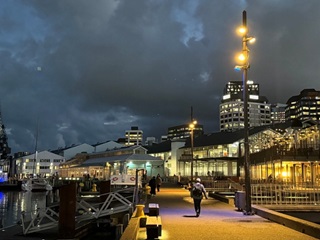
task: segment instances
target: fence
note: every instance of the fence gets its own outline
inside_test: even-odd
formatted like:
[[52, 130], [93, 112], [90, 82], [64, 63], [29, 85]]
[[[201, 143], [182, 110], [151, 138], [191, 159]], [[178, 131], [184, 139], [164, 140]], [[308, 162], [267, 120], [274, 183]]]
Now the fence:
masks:
[[251, 194], [252, 204], [263, 205], [269, 204], [274, 205], [274, 204], [279, 205], [283, 205], [281, 204], [287, 205], [291, 204], [304, 205], [320, 205], [320, 187], [316, 185], [309, 186], [305, 183], [304, 185], [303, 183], [292, 185], [294, 184], [281, 184], [266, 183], [262, 184], [251, 184]]
[[[311, 184], [307, 182], [301, 182], [293, 184], [285, 183], [279, 183], [265, 182], [263, 183], [251, 183], [251, 200], [252, 204], [261, 205], [315, 205], [313, 206], [320, 205], [320, 185], [316, 184]], [[203, 183], [207, 191], [214, 192], [231, 192], [244, 191], [244, 186], [229, 179], [227, 180], [214, 181], [204, 180]]]

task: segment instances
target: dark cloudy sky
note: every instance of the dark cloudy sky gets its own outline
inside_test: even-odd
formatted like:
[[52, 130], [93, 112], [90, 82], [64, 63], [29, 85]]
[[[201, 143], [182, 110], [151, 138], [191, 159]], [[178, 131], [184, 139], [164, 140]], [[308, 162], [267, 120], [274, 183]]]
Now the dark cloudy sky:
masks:
[[38, 150], [54, 149], [80, 143], [95, 143], [124, 137], [124, 132], [132, 126], [137, 126], [144, 131], [144, 136], [159, 137], [166, 134], [168, 127], [190, 122], [190, 107], [194, 108], [194, 116], [204, 127], [206, 133], [219, 131], [219, 105], [225, 84], [231, 80], [241, 80], [241, 73], [233, 71], [235, 54], [241, 50], [241, 40], [235, 31], [242, 21], [242, 11], [246, 9], [250, 33], [258, 39], [250, 48], [251, 67], [248, 78], [260, 84], [260, 92], [268, 98], [271, 103], [284, 103], [293, 95], [298, 95], [303, 88], [314, 88], [320, 91], [320, 0], [127, 0], [0, 0], [0, 86], [2, 119], [5, 126], [12, 151], [34, 151], [36, 130], [38, 125]]

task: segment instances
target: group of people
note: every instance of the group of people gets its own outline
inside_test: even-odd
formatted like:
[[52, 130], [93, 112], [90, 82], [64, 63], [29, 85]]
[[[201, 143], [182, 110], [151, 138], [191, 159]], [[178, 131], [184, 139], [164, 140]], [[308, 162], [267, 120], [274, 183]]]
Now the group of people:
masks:
[[157, 177], [153, 176], [149, 182], [150, 189], [150, 193], [152, 196], [156, 195], [156, 188], [158, 193], [159, 191], [160, 193], [160, 188], [162, 183], [162, 179], [158, 173]]

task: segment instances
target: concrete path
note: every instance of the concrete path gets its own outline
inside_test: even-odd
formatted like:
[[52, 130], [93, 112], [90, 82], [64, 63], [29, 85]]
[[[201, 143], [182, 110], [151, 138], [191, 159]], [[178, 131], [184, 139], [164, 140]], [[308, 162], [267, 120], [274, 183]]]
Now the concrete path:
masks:
[[[197, 219], [193, 205], [193, 201], [190, 197], [189, 191], [176, 185], [171, 185], [164, 183], [158, 194], [150, 198], [149, 203], [158, 203], [160, 207], [160, 214], [162, 221], [162, 236], [158, 239], [191, 240], [210, 240], [214, 239], [225, 240], [268, 240], [272, 239], [291, 240], [310, 240], [315, 238], [276, 223], [272, 222], [257, 215], [249, 216], [245, 215], [241, 212], [237, 211], [235, 207], [211, 198], [203, 200], [201, 214]], [[140, 228], [138, 236], [138, 240], [147, 239], [145, 228]], [[144, 212], [148, 213], [147, 205]]]

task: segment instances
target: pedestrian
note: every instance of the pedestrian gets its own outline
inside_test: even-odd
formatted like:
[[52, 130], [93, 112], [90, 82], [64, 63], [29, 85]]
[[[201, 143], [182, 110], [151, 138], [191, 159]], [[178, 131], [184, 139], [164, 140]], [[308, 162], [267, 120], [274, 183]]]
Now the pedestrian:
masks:
[[196, 212], [196, 216], [199, 217], [201, 209], [201, 202], [203, 198], [203, 194], [207, 200], [208, 199], [206, 191], [203, 185], [202, 183], [201, 185], [201, 180], [202, 179], [198, 178], [196, 179], [196, 183], [194, 183], [192, 188], [191, 189], [191, 197], [193, 198], [195, 211]]
[[157, 190], [159, 193], [160, 189], [162, 183], [162, 180], [159, 174], [158, 173], [156, 180], [156, 184]]
[[156, 195], [156, 179], [154, 175], [149, 182], [150, 190], [150, 194], [152, 195]]

